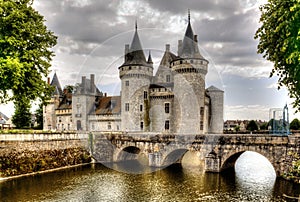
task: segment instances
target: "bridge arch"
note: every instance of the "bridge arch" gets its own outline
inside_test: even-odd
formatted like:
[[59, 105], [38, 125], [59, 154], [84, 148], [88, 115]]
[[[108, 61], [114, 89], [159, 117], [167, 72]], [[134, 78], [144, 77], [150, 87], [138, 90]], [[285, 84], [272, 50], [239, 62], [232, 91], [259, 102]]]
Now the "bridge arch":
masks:
[[253, 150], [242, 150], [244, 151], [232, 152], [222, 158], [224, 159], [221, 164], [220, 169], [221, 172], [226, 170], [233, 169], [233, 170], [235, 169], [235, 165], [237, 160], [244, 152], [249, 151], [254, 152], [261, 155], [261, 156], [265, 157], [266, 160], [269, 161], [276, 173], [277, 175], [278, 173], [276, 167], [269, 156], [266, 152], [260, 152]]
[[117, 163], [119, 161], [136, 160], [139, 154], [141, 153], [141, 149], [135, 146], [126, 146], [126, 147], [118, 149], [118, 151], [116, 151], [115, 157], [116, 155], [116, 159]]
[[164, 156], [162, 163], [163, 166], [167, 166], [171, 165], [175, 163], [181, 163], [183, 157], [189, 150], [185, 148], [181, 148], [173, 150], [165, 155]]

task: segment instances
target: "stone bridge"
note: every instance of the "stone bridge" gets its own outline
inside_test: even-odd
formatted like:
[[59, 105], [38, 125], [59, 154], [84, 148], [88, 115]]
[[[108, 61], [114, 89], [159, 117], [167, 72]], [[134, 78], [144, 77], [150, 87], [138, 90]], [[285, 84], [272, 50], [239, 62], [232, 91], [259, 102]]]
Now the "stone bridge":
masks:
[[268, 159], [273, 166], [276, 174], [280, 176], [285, 172], [292, 161], [291, 152], [296, 152], [300, 154], [300, 135], [278, 136], [267, 134], [234, 134], [236, 135], [222, 134], [190, 135], [171, 135], [148, 133], [105, 132], [95, 132], [89, 134], [89, 141], [91, 153], [95, 161], [101, 163], [126, 161], [140, 158], [142, 156], [146, 158], [150, 167], [165, 167], [175, 163], [180, 163], [185, 153], [189, 151], [196, 154], [200, 167], [207, 172], [221, 172], [227, 169], [234, 168], [235, 162], [242, 153], [246, 151], [251, 151], [259, 153]]

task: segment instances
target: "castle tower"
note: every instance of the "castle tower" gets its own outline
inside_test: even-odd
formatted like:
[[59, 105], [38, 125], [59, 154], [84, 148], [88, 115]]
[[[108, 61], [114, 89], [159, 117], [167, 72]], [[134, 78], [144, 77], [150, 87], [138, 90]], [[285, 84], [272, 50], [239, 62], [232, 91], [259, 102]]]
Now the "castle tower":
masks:
[[43, 130], [55, 130], [57, 125], [56, 114], [55, 116], [55, 111], [58, 107], [63, 94], [63, 92], [58, 78], [56, 72], [55, 72], [52, 79], [51, 84], [50, 82], [50, 78], [48, 78], [48, 84], [49, 82], [51, 86], [54, 87], [54, 90], [51, 96], [51, 98], [47, 105], [43, 107], [43, 119], [44, 121], [43, 126]]
[[134, 36], [131, 45], [125, 45], [125, 55], [124, 62], [119, 68], [119, 76], [121, 80], [121, 101], [122, 105], [121, 112], [121, 130], [138, 131], [148, 131], [150, 123], [149, 114], [149, 88], [151, 80], [153, 76], [153, 65], [151, 55], [149, 57], [147, 62], [142, 48], [137, 29], [137, 24], [136, 24]]
[[219, 89], [214, 86], [209, 86], [211, 87], [207, 88], [207, 92], [210, 98], [210, 111], [211, 115], [209, 120], [208, 131], [209, 133], [216, 134], [222, 134], [223, 132], [223, 124], [224, 122], [223, 117], [224, 95], [224, 91], [223, 91]]
[[171, 67], [174, 72], [174, 104], [176, 132], [182, 134], [204, 134], [205, 110], [205, 77], [207, 73], [208, 64], [209, 62], [200, 54], [198, 46], [197, 35], [194, 35], [191, 25], [190, 20], [190, 13], [188, 16], [188, 24], [183, 40], [184, 41], [180, 40], [178, 46], [178, 59], [173, 60], [171, 63]]

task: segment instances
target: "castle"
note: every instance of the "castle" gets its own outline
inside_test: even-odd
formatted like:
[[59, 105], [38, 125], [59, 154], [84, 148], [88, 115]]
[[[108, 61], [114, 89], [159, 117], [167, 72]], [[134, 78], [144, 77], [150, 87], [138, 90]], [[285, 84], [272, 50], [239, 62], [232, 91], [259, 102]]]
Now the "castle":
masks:
[[209, 62], [201, 54], [198, 47], [197, 35], [194, 35], [189, 16], [186, 31], [183, 40], [178, 40], [178, 53], [176, 55], [170, 51], [170, 44], [167, 45], [156, 74], [153, 77], [153, 64], [150, 52], [146, 61], [136, 25], [135, 31], [131, 45], [127, 44], [125, 46], [124, 63], [119, 67], [119, 75], [121, 82], [121, 91], [120, 96], [108, 96], [97, 88], [95, 84], [95, 76], [91, 74], [89, 79], [83, 76], [81, 82], [71, 94], [66, 88], [63, 92], [55, 72], [51, 84], [56, 88], [48, 105], [44, 107], [44, 130], [72, 130], [95, 131], [128, 131], [151, 132], [179, 134], [192, 134], [223, 133], [223, 106], [224, 92], [213, 86], [205, 89], [205, 77], [207, 73]]

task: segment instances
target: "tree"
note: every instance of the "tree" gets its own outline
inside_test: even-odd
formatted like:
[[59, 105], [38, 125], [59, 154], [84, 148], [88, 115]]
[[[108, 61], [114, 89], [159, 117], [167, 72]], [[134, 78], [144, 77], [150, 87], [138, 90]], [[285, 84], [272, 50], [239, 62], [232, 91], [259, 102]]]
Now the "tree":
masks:
[[268, 128], [268, 122], [265, 122], [260, 125], [260, 130], [267, 130]]
[[43, 129], [43, 105], [44, 107], [43, 103], [41, 103], [38, 108], [37, 108], [35, 112], [37, 124], [37, 129]]
[[[21, 106], [15, 106], [16, 110], [21, 110], [21, 107], [27, 106], [30, 101], [38, 99], [45, 101], [49, 98], [53, 90], [49, 84], [43, 79], [48, 76], [51, 59], [54, 55], [54, 52], [50, 49], [57, 44], [57, 37], [50, 31], [47, 28], [44, 24], [44, 18], [36, 11], [32, 7], [33, 0], [0, 0], [0, 103], [14, 100], [14, 103]], [[16, 114], [16, 117], [20, 116], [22, 114]]]
[[254, 131], [258, 130], [258, 126], [256, 122], [253, 120], [251, 120], [248, 124], [246, 128], [248, 131]]
[[300, 128], [300, 122], [296, 117], [290, 124], [290, 129], [295, 130], [299, 130]]
[[263, 54], [263, 57], [275, 64], [270, 74], [270, 78], [276, 73], [278, 77], [278, 89], [283, 86], [286, 86], [289, 92], [289, 97], [294, 98], [293, 107], [300, 111], [300, 22], [300, 0], [268, 0], [268, 3], [260, 7], [261, 12], [262, 14], [260, 20], [262, 24], [255, 34], [255, 38], [259, 40], [258, 49], [258, 53]]
[[16, 127], [16, 128], [20, 129], [25, 128], [29, 128], [31, 121], [30, 104], [31, 103], [27, 100], [29, 99], [23, 99], [21, 100], [17, 100], [14, 102], [15, 106], [15, 112], [12, 118], [12, 121]]

